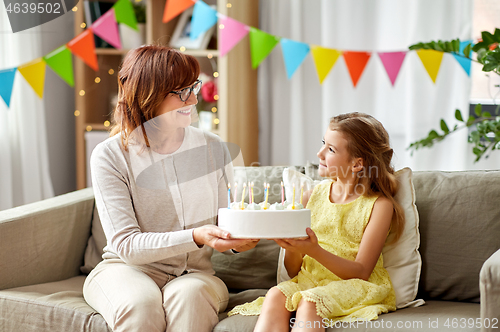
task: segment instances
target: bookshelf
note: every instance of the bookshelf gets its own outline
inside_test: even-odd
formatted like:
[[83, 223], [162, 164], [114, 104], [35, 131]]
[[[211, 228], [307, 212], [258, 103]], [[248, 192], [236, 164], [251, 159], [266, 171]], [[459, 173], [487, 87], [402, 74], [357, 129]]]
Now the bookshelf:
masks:
[[[225, 141], [238, 144], [242, 150], [246, 166], [258, 161], [257, 71], [251, 68], [249, 44], [245, 39], [224, 57], [220, 58], [215, 37], [213, 38], [207, 50], [187, 50], [183, 51], [198, 58], [202, 71], [209, 71], [214, 62], [218, 73], [217, 82], [218, 94], [216, 119], [220, 122], [211, 130]], [[113, 105], [113, 98], [118, 92], [117, 77], [118, 69], [123, 57], [129, 51], [110, 48], [96, 48], [99, 67], [99, 71], [95, 72], [74, 56], [75, 90], [75, 98], [76, 164], [77, 188], [81, 189], [91, 185], [87, 180], [88, 150], [93, 148], [87, 145], [89, 132], [97, 131], [96, 136], [103, 138], [103, 132], [110, 130]], [[167, 45], [175, 29], [179, 16], [166, 24], [162, 22], [165, 0], [146, 0], [146, 42]], [[258, 2], [251, 0], [235, 0], [234, 5], [228, 0], [205, 0], [207, 4], [217, 5], [217, 11], [251, 26], [258, 26]], [[74, 30], [76, 36], [85, 30], [82, 24], [85, 20], [84, 6], [80, 2], [76, 7]], [[88, 144], [95, 144], [95, 140]]]

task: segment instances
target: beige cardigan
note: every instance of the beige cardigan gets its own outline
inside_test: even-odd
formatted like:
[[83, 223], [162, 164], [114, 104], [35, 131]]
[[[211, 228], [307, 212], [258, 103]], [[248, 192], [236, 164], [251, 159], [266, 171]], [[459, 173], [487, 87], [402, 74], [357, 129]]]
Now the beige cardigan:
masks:
[[158, 154], [149, 148], [131, 144], [126, 152], [121, 146], [120, 135], [116, 135], [99, 144], [93, 151], [90, 162], [92, 180], [98, 211], [107, 240], [107, 245], [104, 249], [103, 259], [119, 258], [130, 265], [149, 265], [170, 274], [179, 275], [185, 271], [190, 272], [200, 271], [213, 274], [210, 258], [213, 249], [205, 245], [200, 249], [193, 239], [193, 229], [202, 225], [216, 224], [218, 208], [227, 207], [227, 183], [233, 181], [233, 170], [230, 155], [225, 145], [218, 136], [190, 126], [185, 129], [184, 139], [179, 149], [171, 154]]

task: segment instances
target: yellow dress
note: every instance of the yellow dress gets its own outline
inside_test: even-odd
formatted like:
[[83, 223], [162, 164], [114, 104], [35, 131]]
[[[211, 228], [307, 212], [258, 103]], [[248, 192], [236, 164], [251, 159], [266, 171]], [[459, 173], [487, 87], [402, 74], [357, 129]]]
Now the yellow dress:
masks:
[[[388, 273], [383, 266], [383, 259], [381, 254], [372, 273], [367, 281], [360, 279], [351, 279], [343, 280], [308, 255], [304, 256], [302, 266], [297, 276], [290, 280], [281, 283], [277, 286], [286, 297], [286, 309], [295, 312], [301, 299], [316, 303], [318, 316], [326, 318], [331, 322], [340, 321], [373, 320], [377, 319], [379, 314], [396, 310], [395, 293]], [[338, 256], [354, 261], [358, 252], [360, 243], [373, 209], [374, 204], [378, 196], [369, 197], [361, 196], [347, 204], [335, 204], [330, 201], [330, 189], [333, 182], [327, 182], [316, 186], [306, 207], [311, 210], [311, 227], [317, 236], [321, 247]], [[250, 315], [259, 315], [264, 298], [262, 297], [252, 302], [237, 306], [227, 314], [230, 316], [235, 314]]]

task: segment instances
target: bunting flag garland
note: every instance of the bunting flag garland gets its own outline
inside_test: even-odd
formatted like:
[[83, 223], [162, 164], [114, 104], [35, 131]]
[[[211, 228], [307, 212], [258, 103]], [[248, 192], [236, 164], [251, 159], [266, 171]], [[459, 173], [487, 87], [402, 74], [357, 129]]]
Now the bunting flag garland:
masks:
[[312, 46], [311, 50], [318, 75], [319, 79], [321, 85], [326, 77], [329, 73], [342, 53], [341, 51], [334, 49], [325, 48], [318, 46]]
[[471, 49], [469, 54], [469, 58], [465, 58], [463, 53], [468, 44], [472, 44], [472, 40], [470, 40], [466, 41], [460, 42], [459, 55], [455, 54], [452, 54], [454, 57], [465, 71], [469, 77], [470, 73], [472, 61], [471, 62], [472, 49]]
[[233, 19], [221, 14], [219, 17], [220, 21], [219, 26], [219, 51], [221, 57], [225, 55], [249, 33], [249, 28], [245, 25], [236, 20]]
[[10, 69], [2, 70], [0, 72], [0, 95], [8, 107], [10, 107], [10, 104], [13, 86], [15, 75], [17, 68], [12, 68], [14, 69]]
[[117, 49], [121, 49], [122, 47], [118, 30], [118, 25], [115, 16], [114, 8], [112, 8], [103, 15], [96, 20], [91, 26], [92, 29], [95, 35], [99, 36], [101, 38]]
[[444, 53], [433, 50], [421, 49], [416, 51], [421, 61], [433, 82], [435, 83], [440, 67], [443, 56]]
[[302, 63], [309, 52], [310, 48], [308, 44], [291, 40], [290, 39], [282, 38], [280, 41], [282, 49], [283, 55], [284, 60], [288, 78], [289, 80], [292, 76], [297, 69]]
[[44, 87], [44, 83], [46, 67], [45, 61], [41, 57], [19, 67], [18, 68], [19, 71], [30, 85], [39, 97], [39, 98], [43, 98]]
[[[190, 38], [195, 39], [219, 22], [219, 57], [225, 56], [245, 37], [249, 34], [252, 69], [256, 69], [280, 42], [283, 59], [288, 79], [292, 77], [311, 51], [320, 84], [322, 84], [331, 71], [340, 56], [343, 56], [354, 87], [356, 87], [371, 56], [371, 52], [341, 50], [312, 45], [273, 35], [221, 14], [201, 0], [167, 0], [163, 14], [163, 22], [168, 22], [194, 5], [191, 26]], [[46, 64], [69, 85], [74, 88], [72, 53], [80, 58], [95, 71], [99, 71], [94, 39], [94, 33], [117, 49], [122, 49], [118, 23], [124, 24], [138, 31], [137, 20], [130, 0], [118, 0], [113, 7], [97, 19], [92, 25], [66, 44], [46, 55], [16, 68], [0, 70], [0, 96], [9, 108], [17, 69], [39, 97], [43, 99]], [[394, 86], [408, 51], [378, 53], [392, 86]], [[444, 53], [432, 50], [421, 49], [416, 51], [431, 80], [435, 85]], [[469, 77], [471, 69], [471, 50], [467, 59], [463, 54], [464, 49], [473, 42], [469, 40], [460, 43], [460, 52], [452, 54]]]
[[74, 82], [72, 60], [72, 56], [70, 50], [64, 45], [62, 46], [43, 57], [44, 60], [48, 66], [66, 82], [69, 86], [74, 87]]
[[202, 33], [206, 31], [210, 28], [217, 23], [217, 11], [202, 1], [197, 1], [194, 7], [193, 12], [191, 24], [190, 39], [194, 40]]
[[251, 56], [252, 68], [255, 69], [259, 66], [261, 62], [265, 59], [278, 43], [280, 39], [275, 36], [262, 31], [254, 27], [250, 27], [250, 38]]
[[347, 51], [343, 53], [344, 59], [353, 83], [354, 87], [356, 87], [358, 81], [361, 75], [362, 74], [367, 63], [370, 58], [371, 54], [367, 52]]
[[134, 9], [130, 0], [119, 0], [113, 5], [112, 9], [114, 9], [115, 17], [117, 23], [122, 23], [128, 26], [137, 31], [139, 31], [137, 24], [137, 20], [134, 11]]
[[397, 77], [401, 67], [406, 55], [406, 52], [383, 52], [378, 54], [385, 68], [390, 80], [392, 85], [394, 86]]
[[163, 19], [163, 23], [167, 23], [168, 22], [183, 12], [187, 9], [194, 5], [194, 2], [191, 0], [167, 0], [166, 3], [164, 11]]
[[94, 35], [91, 28], [89, 28], [77, 36], [67, 43], [67, 47], [71, 50], [71, 52], [80, 58], [90, 67], [96, 71], [98, 71], [97, 57], [95, 52], [95, 48]]

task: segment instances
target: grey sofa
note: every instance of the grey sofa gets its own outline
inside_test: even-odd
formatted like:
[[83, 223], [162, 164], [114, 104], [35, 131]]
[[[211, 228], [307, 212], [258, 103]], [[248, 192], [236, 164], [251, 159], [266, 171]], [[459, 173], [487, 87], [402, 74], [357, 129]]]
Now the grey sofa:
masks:
[[[414, 172], [417, 208], [419, 212], [421, 242], [420, 251], [423, 261], [418, 297], [425, 300], [426, 304], [420, 307], [403, 309], [380, 316], [378, 320], [371, 323], [355, 324], [337, 328], [328, 328], [327, 331], [368, 331], [372, 330], [437, 331], [497, 331], [500, 325], [500, 171], [436, 172]], [[91, 256], [99, 256], [103, 240], [98, 219], [94, 212], [93, 189], [89, 188], [35, 203], [0, 212], [0, 332], [47, 331], [81, 331], [104, 332], [109, 330], [103, 318], [86, 304], [82, 296], [82, 286], [86, 276], [80, 271], [87, 271], [97, 262], [91, 262]], [[272, 241], [262, 240], [254, 250], [232, 256], [215, 253], [212, 258], [217, 275], [225, 282], [231, 292], [228, 310], [238, 304], [250, 301], [265, 294], [268, 288], [276, 284], [276, 275], [279, 247]], [[213, 331], [231, 331], [238, 332], [252, 331], [258, 317], [231, 316], [221, 313], [219, 323]], [[236, 172], [250, 180], [264, 177], [267, 182], [279, 181], [284, 167], [267, 167], [249, 168], [239, 167]], [[271, 196], [270, 202], [279, 200], [279, 196]]]

